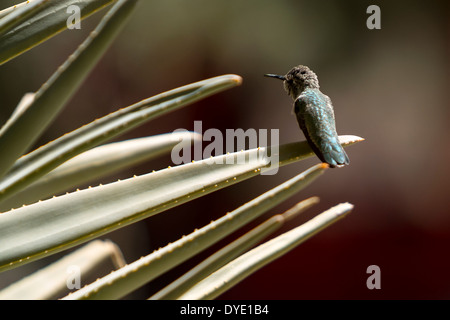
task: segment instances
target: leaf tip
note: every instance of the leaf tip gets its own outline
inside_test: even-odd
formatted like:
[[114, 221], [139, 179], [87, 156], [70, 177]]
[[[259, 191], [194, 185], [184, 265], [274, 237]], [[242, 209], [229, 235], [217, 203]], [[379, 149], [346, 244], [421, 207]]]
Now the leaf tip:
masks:
[[354, 205], [348, 202], [346, 202], [338, 205], [333, 208], [336, 216], [339, 217], [343, 217], [350, 213], [354, 207]]
[[355, 135], [341, 135], [343, 136], [339, 136], [340, 143], [344, 145], [345, 146], [352, 145], [352, 144], [360, 142], [365, 141], [365, 138], [360, 137]]
[[232, 74], [231, 76], [230, 74], [230, 80], [236, 84], [237, 85], [241, 85], [243, 81], [243, 78], [240, 76]]

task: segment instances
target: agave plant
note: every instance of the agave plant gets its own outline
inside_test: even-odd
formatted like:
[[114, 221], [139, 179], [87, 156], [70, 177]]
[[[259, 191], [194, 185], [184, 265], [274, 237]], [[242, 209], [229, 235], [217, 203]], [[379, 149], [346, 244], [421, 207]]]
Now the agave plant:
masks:
[[[238, 75], [224, 75], [204, 80], [162, 93], [121, 109], [90, 123], [30, 152], [29, 149], [68, 101], [114, 39], [132, 12], [137, 0], [34, 0], [0, 11], [0, 65], [8, 61], [67, 28], [68, 7], [75, 4], [82, 20], [105, 6], [111, 7], [91, 34], [37, 92], [25, 94], [8, 121], [1, 127], [0, 134], [0, 214], [0, 272], [11, 269], [88, 242], [87, 244], [61, 259], [0, 291], [1, 299], [120, 299], [239, 229], [302, 189], [328, 169], [327, 164], [318, 164], [245, 204], [174, 242], [126, 265], [118, 247], [110, 242], [95, 239], [110, 232], [155, 215], [194, 199], [259, 175], [270, 163], [271, 147], [260, 147], [175, 166], [128, 179], [55, 196], [121, 169], [140, 163], [160, 154], [169, 152], [180, 142], [190, 144], [202, 138], [197, 132], [169, 133], [101, 145], [111, 139], [153, 119], [240, 84], [242, 80]], [[317, 202], [318, 198], [314, 197], [303, 201], [287, 212], [273, 217], [220, 250], [168, 286], [152, 295], [149, 299], [212, 299], [269, 262], [274, 260], [349, 212], [353, 206], [347, 203], [338, 205], [322, 213], [304, 224], [252, 248], [280, 227], [284, 222]], [[82, 288], [68, 286], [67, 267], [76, 266], [83, 275], [90, 274], [111, 258], [117, 269]], [[278, 146], [278, 165], [282, 166], [313, 156], [313, 152], [305, 141]], [[343, 147], [364, 140], [356, 136], [340, 136]], [[235, 160], [243, 155], [249, 160], [244, 163]]]

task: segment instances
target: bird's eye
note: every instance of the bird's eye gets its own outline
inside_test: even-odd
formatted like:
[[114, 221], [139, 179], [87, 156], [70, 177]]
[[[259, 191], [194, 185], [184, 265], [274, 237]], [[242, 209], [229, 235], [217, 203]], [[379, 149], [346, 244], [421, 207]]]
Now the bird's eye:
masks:
[[306, 74], [306, 71], [302, 71], [299, 73], [303, 74]]

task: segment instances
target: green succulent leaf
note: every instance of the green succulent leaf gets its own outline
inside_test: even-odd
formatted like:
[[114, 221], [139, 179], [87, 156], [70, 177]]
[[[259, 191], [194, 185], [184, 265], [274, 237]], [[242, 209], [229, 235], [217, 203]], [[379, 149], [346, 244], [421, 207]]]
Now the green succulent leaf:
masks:
[[107, 268], [111, 270], [119, 268], [125, 265], [125, 261], [121, 252], [117, 245], [107, 240], [95, 240], [82, 247], [51, 264], [14, 283], [0, 291], [0, 300], [46, 300], [59, 298], [67, 294], [68, 290], [67, 284], [70, 279], [69, 271], [73, 270], [74, 274], [80, 274], [83, 279], [91, 279], [100, 276], [99, 271], [103, 268]]
[[286, 222], [320, 201], [318, 197], [313, 197], [302, 201], [292, 208], [284, 213], [276, 215], [267, 220], [212, 255], [188, 272], [152, 296], [149, 300], [172, 300], [176, 299], [199, 281], [205, 278], [215, 271], [247, 250], [280, 228]]
[[[269, 166], [271, 161], [265, 147], [220, 156], [159, 171], [102, 186], [87, 189], [71, 193], [0, 214], [0, 271], [8, 269], [74, 246], [109, 232], [222, 188], [260, 174], [260, 169]], [[283, 165], [300, 160], [312, 155], [311, 150], [306, 141], [279, 146], [279, 164]], [[343, 136], [341, 141], [345, 146], [362, 140], [354, 136]], [[243, 154], [247, 160], [244, 164], [238, 161]], [[321, 169], [327, 165], [320, 165]]]
[[353, 205], [346, 203], [342, 203], [324, 212], [298, 227], [264, 243], [239, 257], [226, 265], [198, 283], [185, 293], [178, 298], [181, 300], [197, 300], [214, 299], [227, 290], [254, 272], [288, 252], [315, 234], [342, 218], [353, 209]]
[[70, 14], [67, 13], [67, 8], [71, 5], [76, 5], [80, 10], [81, 19], [85, 18], [117, 0], [33, 0], [24, 2], [18, 5], [0, 11], [0, 65], [27, 51], [50, 38], [67, 29], [67, 21]]
[[173, 132], [175, 133], [164, 134], [112, 143], [91, 149], [67, 161], [38, 180], [23, 190], [15, 194], [10, 198], [0, 204], [0, 212], [7, 211], [11, 209], [30, 204], [39, 200], [43, 200], [65, 191], [72, 190], [79, 186], [99, 179], [118, 171], [138, 164], [156, 157], [160, 155], [171, 151], [175, 145], [185, 147], [192, 142], [200, 141], [202, 137], [200, 134], [192, 132]]
[[205, 226], [151, 254], [136, 261], [67, 296], [66, 299], [118, 299], [131, 292], [163, 273], [195, 255], [238, 229], [299, 191], [320, 176], [328, 166], [324, 164], [320, 164], [311, 168], [278, 186], [270, 190], [242, 206]]
[[144, 100], [126, 108], [121, 109], [67, 134], [18, 159], [12, 168], [0, 181], [0, 202], [3, 201], [71, 158], [98, 145], [143, 123], [207, 97], [240, 84], [242, 79], [235, 75], [225, 75], [201, 81], [168, 91]]
[[8, 15], [2, 18], [2, 14], [0, 11], [0, 39], [6, 33], [18, 25], [24, 22], [31, 16], [37, 13], [41, 10], [45, 9], [44, 4], [49, 4], [50, 0], [36, 0], [29, 2], [22, 6], [18, 7], [17, 6], [11, 10], [6, 9], [1, 11], [5, 11], [4, 15]]
[[112, 42], [129, 16], [137, 0], [118, 0], [103, 18], [97, 27], [81, 45], [36, 93], [28, 104], [22, 107], [20, 111], [3, 126], [0, 131], [0, 150], [9, 150], [4, 152], [0, 158], [0, 177], [7, 173], [15, 161], [24, 154], [51, 122], [62, 108], [75, 92]]

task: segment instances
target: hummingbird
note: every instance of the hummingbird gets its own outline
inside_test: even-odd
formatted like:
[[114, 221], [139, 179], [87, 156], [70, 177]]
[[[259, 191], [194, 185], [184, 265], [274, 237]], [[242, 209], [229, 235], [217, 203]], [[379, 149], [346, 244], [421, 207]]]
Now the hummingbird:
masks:
[[266, 74], [264, 76], [283, 80], [284, 88], [288, 94], [294, 101], [294, 112], [297, 118], [298, 123], [306, 138], [309, 145], [321, 161], [326, 163], [333, 168], [349, 164], [349, 158], [341, 145], [337, 134], [333, 106], [330, 98], [319, 90], [319, 84], [317, 76], [313, 71], [306, 66], [300, 65], [291, 69], [286, 75]]

